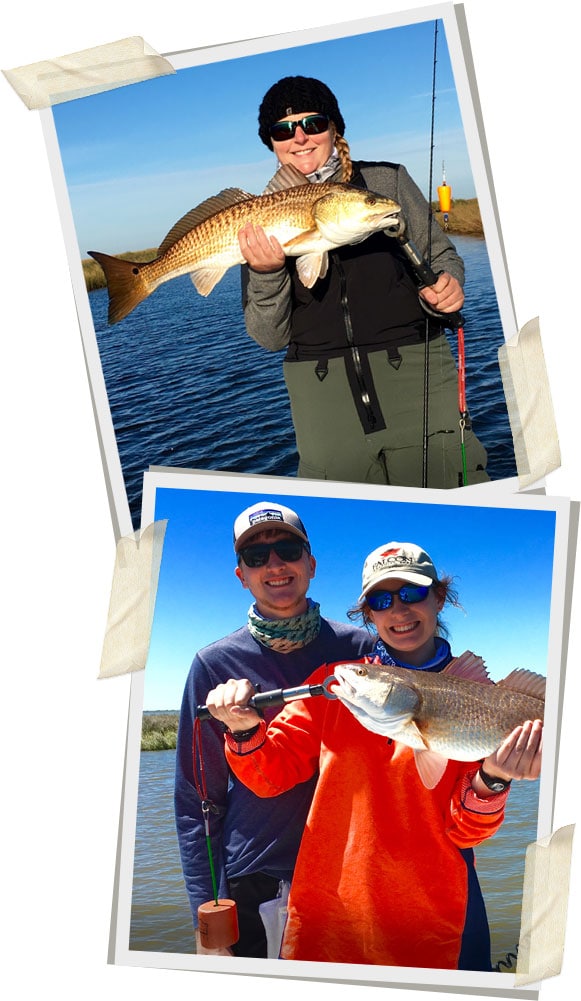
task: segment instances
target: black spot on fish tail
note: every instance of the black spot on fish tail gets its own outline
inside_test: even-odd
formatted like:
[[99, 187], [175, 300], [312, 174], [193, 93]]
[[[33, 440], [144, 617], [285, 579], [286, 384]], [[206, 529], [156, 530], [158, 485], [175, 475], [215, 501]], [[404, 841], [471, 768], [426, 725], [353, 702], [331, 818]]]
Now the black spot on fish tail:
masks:
[[142, 301], [149, 295], [151, 291], [144, 279], [142, 273], [144, 265], [131, 261], [97, 252], [90, 251], [89, 255], [94, 258], [104, 271], [109, 297], [108, 322], [111, 326], [123, 319]]

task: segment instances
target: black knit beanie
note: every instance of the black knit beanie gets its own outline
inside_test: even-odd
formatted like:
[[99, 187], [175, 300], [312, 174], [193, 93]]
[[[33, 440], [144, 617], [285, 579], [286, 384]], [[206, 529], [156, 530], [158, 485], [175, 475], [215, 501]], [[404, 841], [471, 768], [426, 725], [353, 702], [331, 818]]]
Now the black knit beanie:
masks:
[[334, 95], [326, 85], [317, 79], [300, 76], [289, 76], [280, 80], [269, 89], [264, 97], [259, 109], [259, 135], [264, 144], [273, 149], [269, 129], [276, 122], [290, 115], [309, 112], [325, 114], [333, 121], [340, 136], [344, 135], [345, 123]]

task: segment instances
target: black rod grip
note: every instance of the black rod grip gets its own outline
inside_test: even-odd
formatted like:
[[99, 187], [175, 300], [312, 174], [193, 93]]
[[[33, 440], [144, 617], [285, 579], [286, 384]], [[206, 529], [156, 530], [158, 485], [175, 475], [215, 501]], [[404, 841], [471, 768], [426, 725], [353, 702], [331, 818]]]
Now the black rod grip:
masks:
[[[325, 689], [323, 685], [303, 685], [295, 688], [277, 689], [262, 693], [258, 693], [251, 697], [247, 705], [259, 710], [264, 707], [281, 707], [293, 700], [325, 694]], [[212, 715], [206, 705], [196, 706], [195, 715], [197, 719], [204, 720], [212, 719]]]

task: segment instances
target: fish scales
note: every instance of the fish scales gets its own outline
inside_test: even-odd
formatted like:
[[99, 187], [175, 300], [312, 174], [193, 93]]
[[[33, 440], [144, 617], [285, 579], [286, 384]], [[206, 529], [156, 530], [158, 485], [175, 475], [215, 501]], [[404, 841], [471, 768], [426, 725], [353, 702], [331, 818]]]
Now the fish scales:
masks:
[[[238, 240], [238, 232], [249, 221], [262, 227], [268, 235], [275, 235], [282, 245], [302, 233], [311, 231], [314, 225], [313, 206], [326, 193], [325, 185], [311, 186], [304, 185], [299, 188], [291, 189], [241, 201], [201, 222], [156, 260], [142, 267], [142, 272], [147, 281], [158, 284], [171, 278], [191, 271], [193, 266], [202, 262], [209, 266], [214, 265], [226, 268], [244, 262]], [[314, 247], [321, 244], [319, 239], [312, 241]]]
[[[426, 674], [415, 687], [420, 696], [418, 708], [413, 720], [429, 748], [459, 760], [471, 760], [492, 753], [514, 729], [528, 719], [544, 719], [544, 701], [499, 685], [474, 683], [464, 679], [440, 674]], [[451, 748], [455, 754], [448, 754]]]

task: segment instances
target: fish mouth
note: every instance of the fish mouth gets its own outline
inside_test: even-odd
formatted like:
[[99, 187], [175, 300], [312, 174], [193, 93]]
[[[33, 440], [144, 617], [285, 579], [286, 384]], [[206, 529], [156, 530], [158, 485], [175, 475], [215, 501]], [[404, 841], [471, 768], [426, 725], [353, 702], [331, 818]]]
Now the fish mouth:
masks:
[[385, 220], [384, 231], [390, 235], [395, 236], [399, 235], [401, 227], [401, 219], [398, 211], [384, 214], [383, 217]]
[[353, 699], [356, 694], [356, 688], [341, 671], [338, 667], [334, 670], [335, 682], [342, 696], [349, 700]]

